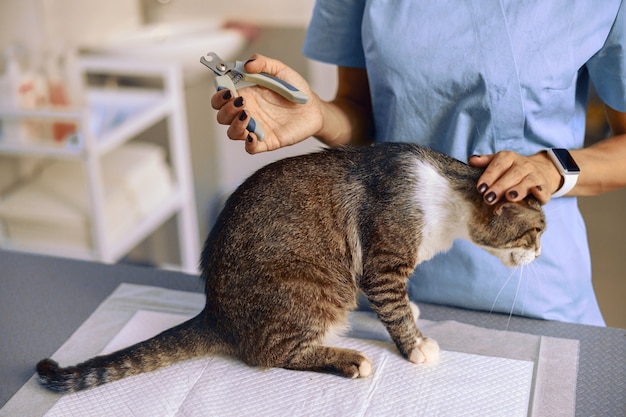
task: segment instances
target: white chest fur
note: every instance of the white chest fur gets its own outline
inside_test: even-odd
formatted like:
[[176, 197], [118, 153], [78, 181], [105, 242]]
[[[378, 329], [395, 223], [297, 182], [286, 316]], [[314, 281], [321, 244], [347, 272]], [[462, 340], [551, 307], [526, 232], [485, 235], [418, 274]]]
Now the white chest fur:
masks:
[[456, 238], [467, 238], [467, 228], [470, 206], [452, 189], [448, 180], [432, 166], [426, 162], [417, 160], [415, 164], [416, 186], [414, 192], [414, 200], [423, 214], [422, 240], [418, 250], [418, 263], [431, 259], [435, 254], [448, 250]]

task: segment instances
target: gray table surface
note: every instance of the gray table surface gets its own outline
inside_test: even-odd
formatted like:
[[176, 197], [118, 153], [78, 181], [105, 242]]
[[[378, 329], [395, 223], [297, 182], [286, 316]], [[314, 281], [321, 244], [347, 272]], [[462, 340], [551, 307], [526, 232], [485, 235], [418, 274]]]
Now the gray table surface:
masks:
[[[197, 276], [145, 267], [124, 265], [107, 265], [89, 262], [33, 255], [0, 250], [0, 408], [4, 405], [32, 375], [37, 361], [54, 353], [89, 316], [104, 299], [122, 282], [157, 286], [170, 289], [201, 292], [203, 286]], [[503, 315], [478, 312], [440, 306], [420, 304], [422, 318], [438, 321], [453, 320], [482, 327], [555, 337], [580, 340], [580, 350], [576, 400], [576, 416], [626, 416], [626, 330], [520, 318]]]

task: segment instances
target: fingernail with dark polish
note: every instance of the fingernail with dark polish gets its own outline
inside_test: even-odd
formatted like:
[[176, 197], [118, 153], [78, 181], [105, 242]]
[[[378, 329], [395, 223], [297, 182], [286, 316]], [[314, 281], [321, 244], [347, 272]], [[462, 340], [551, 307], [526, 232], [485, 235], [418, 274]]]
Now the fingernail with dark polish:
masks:
[[496, 194], [493, 192], [489, 192], [485, 197], [485, 201], [488, 203], [492, 203], [496, 198]]
[[511, 199], [516, 199], [518, 196], [518, 192], [514, 190], [513, 190], [508, 193], [508, 194]]
[[224, 100], [228, 100], [231, 99], [232, 95], [230, 90], [227, 89], [222, 95], [222, 97]]
[[234, 103], [235, 107], [239, 107], [243, 106], [243, 98], [241, 95], [234, 100]]
[[251, 143], [253, 142], [253, 138], [249, 133], [247, 137], [247, 142]]
[[488, 187], [486, 183], [482, 183], [480, 186], [479, 184], [478, 191], [481, 195], [482, 194], [486, 191]]
[[239, 115], [238, 119], [241, 121], [243, 121], [247, 118], [247, 114], [245, 110], [242, 110]]
[[247, 64], [251, 62], [255, 61], [256, 58], [252, 58], [248, 60], [244, 63]]

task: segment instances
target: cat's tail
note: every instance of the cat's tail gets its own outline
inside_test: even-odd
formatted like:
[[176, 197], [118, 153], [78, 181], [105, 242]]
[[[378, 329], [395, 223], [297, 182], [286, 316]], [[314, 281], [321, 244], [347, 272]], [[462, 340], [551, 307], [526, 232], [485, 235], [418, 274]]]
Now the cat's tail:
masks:
[[49, 390], [62, 393], [74, 392], [95, 387], [130, 376], [152, 371], [177, 362], [185, 360], [217, 353], [221, 350], [219, 341], [210, 331], [201, 314], [152, 338], [107, 355], [97, 356], [75, 366], [61, 367], [54, 361], [50, 359], [41, 360], [36, 367], [39, 383]]

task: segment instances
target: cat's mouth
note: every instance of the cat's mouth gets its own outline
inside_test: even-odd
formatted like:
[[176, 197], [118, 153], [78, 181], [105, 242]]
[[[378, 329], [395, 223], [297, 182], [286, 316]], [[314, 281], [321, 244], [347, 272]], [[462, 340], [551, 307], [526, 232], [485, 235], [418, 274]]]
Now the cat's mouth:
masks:
[[514, 251], [510, 253], [510, 257], [511, 265], [507, 265], [505, 262], [505, 265], [510, 266], [519, 266], [526, 265], [532, 262], [541, 255], [538, 251], [524, 250], [526, 251]]
[[540, 256], [540, 249], [535, 250], [525, 249], [503, 249], [485, 248], [489, 253], [499, 258], [504, 265], [508, 267], [515, 267], [529, 264]]

